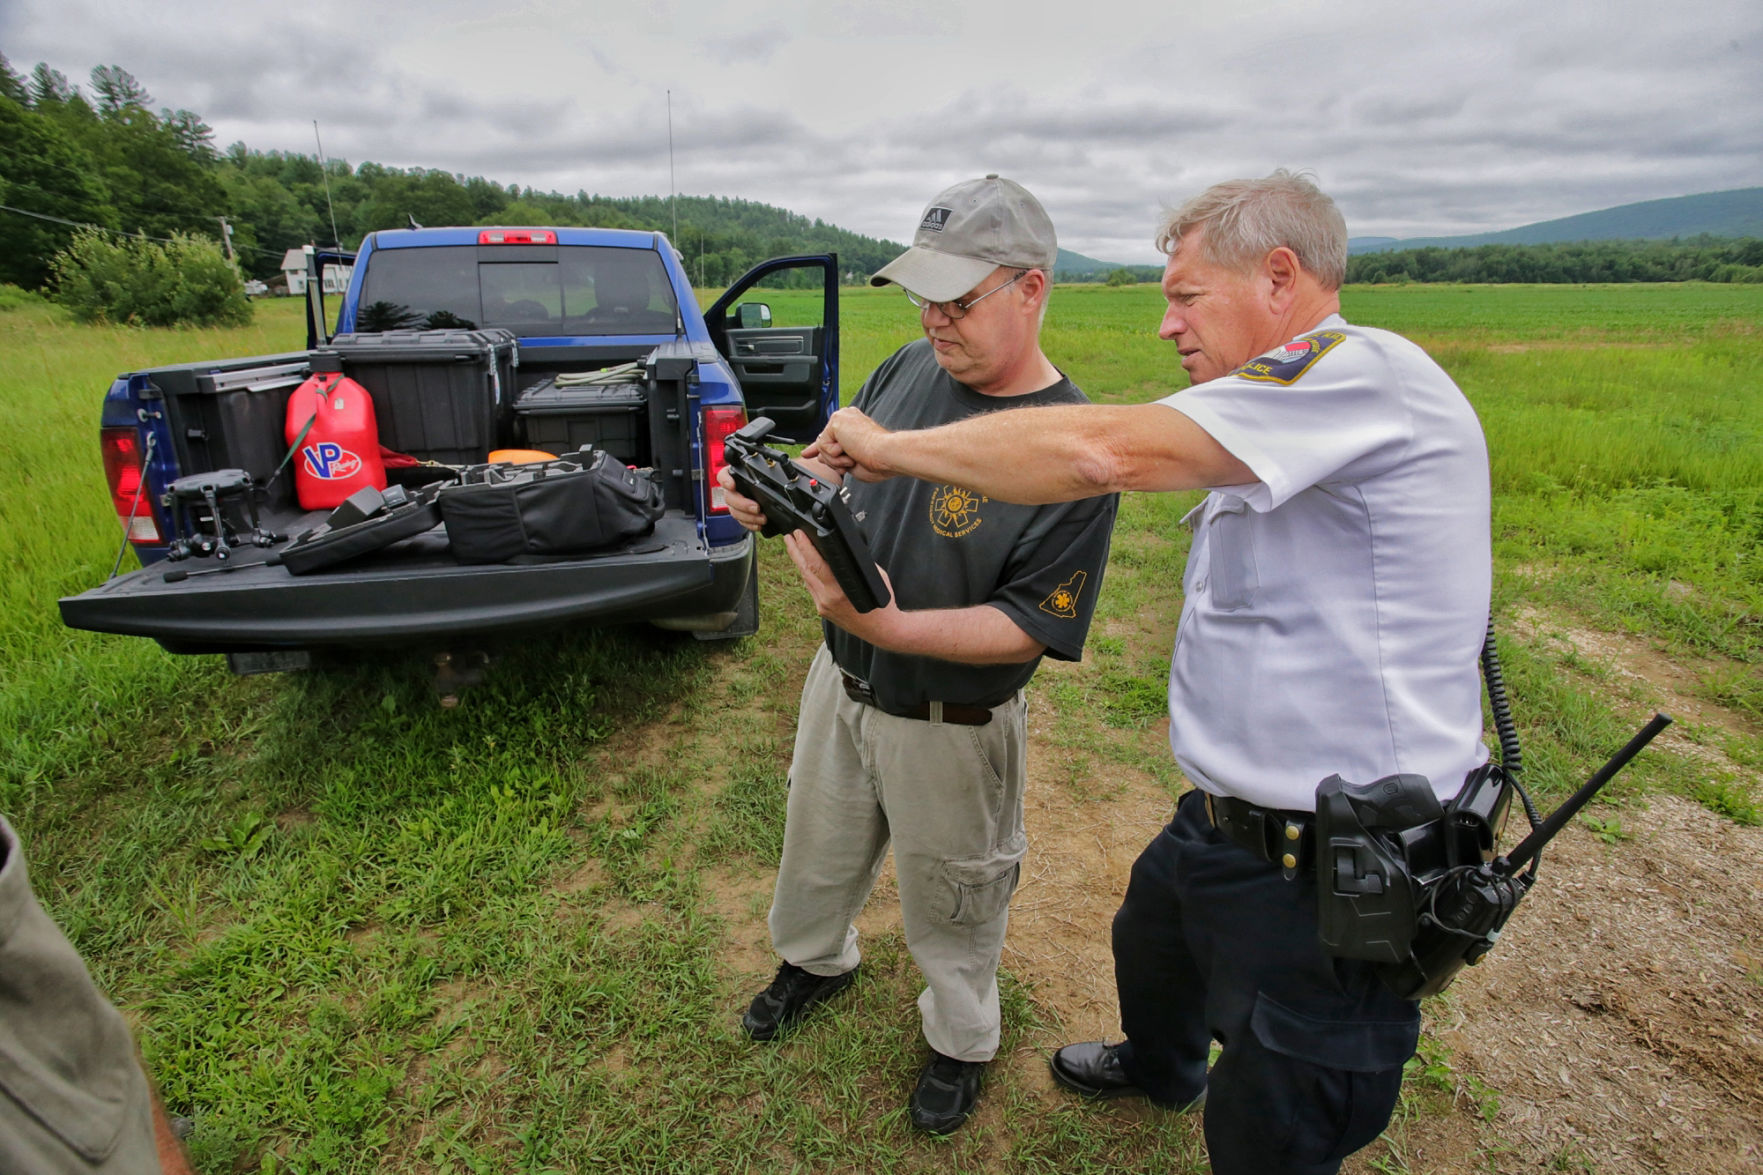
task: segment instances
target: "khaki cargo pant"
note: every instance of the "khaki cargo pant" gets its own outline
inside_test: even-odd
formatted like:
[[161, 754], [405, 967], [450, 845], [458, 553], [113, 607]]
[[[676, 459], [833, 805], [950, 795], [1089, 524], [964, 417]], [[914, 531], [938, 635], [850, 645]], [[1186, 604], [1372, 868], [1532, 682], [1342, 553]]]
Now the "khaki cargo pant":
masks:
[[833, 976], [857, 966], [860, 957], [854, 920], [873, 887], [891, 840], [907, 944], [928, 985], [918, 999], [926, 1042], [939, 1053], [965, 1061], [989, 1061], [999, 1045], [1000, 1019], [996, 975], [1005, 937], [1008, 907], [1024, 852], [1025, 701], [1021, 694], [994, 709], [989, 725], [965, 726], [894, 717], [848, 698], [837, 666], [823, 645], [811, 666], [804, 686], [791, 771], [784, 846], [769, 924], [775, 949], [783, 959], [816, 974]]
[[11, 1175], [158, 1175], [161, 1169], [155, 1144], [149, 1088], [135, 1055], [132, 1035], [121, 1013], [99, 992], [74, 947], [40, 907], [32, 891], [18, 837], [0, 816], [0, 1172]]

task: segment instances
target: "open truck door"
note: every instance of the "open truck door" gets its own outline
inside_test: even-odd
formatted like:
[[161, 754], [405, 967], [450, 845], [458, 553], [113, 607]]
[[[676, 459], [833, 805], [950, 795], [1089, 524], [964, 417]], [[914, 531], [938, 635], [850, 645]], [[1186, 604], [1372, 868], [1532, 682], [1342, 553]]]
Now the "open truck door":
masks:
[[[815, 438], [838, 405], [839, 270], [836, 253], [775, 258], [757, 265], [730, 286], [704, 314], [715, 347], [731, 365], [740, 384], [749, 418], [768, 417], [776, 423], [773, 439], [805, 443]], [[820, 297], [816, 299], [790, 271], [819, 270]], [[768, 278], [781, 287], [775, 294], [754, 289]]]
[[339, 267], [345, 268], [352, 267], [357, 255], [352, 252], [319, 251], [308, 245], [304, 251], [307, 268], [305, 286], [307, 337], [307, 350], [314, 350], [328, 343], [332, 333], [328, 327], [324, 296], [324, 282], [327, 270]]

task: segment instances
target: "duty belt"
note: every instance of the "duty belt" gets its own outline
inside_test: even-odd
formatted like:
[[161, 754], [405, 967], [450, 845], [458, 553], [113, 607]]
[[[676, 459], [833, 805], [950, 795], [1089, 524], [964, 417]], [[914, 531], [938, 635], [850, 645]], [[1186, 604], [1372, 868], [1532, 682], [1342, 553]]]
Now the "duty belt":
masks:
[[1211, 824], [1234, 843], [1267, 862], [1280, 865], [1288, 881], [1310, 865], [1313, 849], [1313, 813], [1265, 808], [1239, 799], [1203, 793], [1206, 812]]
[[880, 703], [871, 684], [840, 669], [845, 691], [852, 700], [874, 707], [896, 717], [971, 726], [987, 725], [993, 718], [990, 708], [968, 704], [944, 702], [927, 702], [905, 707], [887, 707]]

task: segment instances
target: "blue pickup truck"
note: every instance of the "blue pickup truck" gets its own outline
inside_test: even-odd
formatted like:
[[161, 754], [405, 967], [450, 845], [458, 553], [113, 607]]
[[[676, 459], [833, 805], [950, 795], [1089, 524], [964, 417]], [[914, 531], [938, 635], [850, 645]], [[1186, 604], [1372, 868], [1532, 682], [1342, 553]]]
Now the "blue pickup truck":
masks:
[[[101, 447], [114, 508], [143, 566], [60, 602], [62, 620], [75, 628], [148, 637], [175, 653], [224, 653], [239, 673], [296, 666], [314, 650], [381, 644], [437, 644], [562, 624], [645, 621], [708, 639], [751, 634], [758, 618], [753, 539], [728, 516], [716, 485], [724, 437], [760, 414], [777, 421], [779, 438], [809, 440], [837, 406], [838, 266], [834, 254], [780, 258], [757, 265], [701, 314], [679, 254], [660, 233], [569, 228], [469, 228], [388, 230], [368, 235], [355, 255], [311, 253], [306, 351], [185, 364], [121, 374], [103, 397]], [[288, 399], [314, 372], [340, 372], [369, 390], [383, 446], [423, 464], [394, 473], [431, 478], [510, 448], [565, 453], [589, 444], [653, 475], [666, 509], [650, 533], [577, 555], [521, 557], [487, 566], [456, 560], [441, 527], [316, 574], [292, 575], [277, 556], [287, 543], [325, 523], [328, 512], [302, 510], [288, 473]], [[221, 470], [244, 470], [263, 544], [192, 558], [167, 490], [182, 479]], [[813, 325], [773, 325], [768, 304], [741, 298], [760, 284], [803, 286], [824, 291]], [[353, 266], [331, 331], [320, 281], [327, 264]]]

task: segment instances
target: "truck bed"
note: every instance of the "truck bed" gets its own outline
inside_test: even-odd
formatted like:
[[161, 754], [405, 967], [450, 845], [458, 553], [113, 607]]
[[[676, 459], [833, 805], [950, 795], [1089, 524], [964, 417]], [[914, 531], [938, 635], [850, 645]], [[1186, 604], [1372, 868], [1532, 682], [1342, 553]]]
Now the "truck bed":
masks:
[[[59, 601], [68, 627], [153, 638], [172, 652], [264, 654], [250, 663], [292, 664], [301, 650], [455, 641], [563, 624], [645, 622], [712, 640], [751, 635], [759, 625], [753, 539], [714, 500], [721, 439], [746, 421], [749, 391], [774, 419], [795, 411], [802, 436], [813, 436], [836, 404], [838, 259], [833, 254], [775, 258], [752, 269], [709, 309], [714, 325], [700, 312], [677, 254], [660, 234], [616, 229], [457, 227], [371, 233], [353, 257], [311, 254], [313, 291], [326, 263], [354, 260], [351, 283], [331, 334], [321, 300], [309, 305], [305, 351], [148, 367], [118, 375], [105, 395], [99, 431], [113, 507], [145, 567]], [[641, 471], [659, 488], [662, 517], [646, 535], [571, 555], [479, 563], [468, 540], [451, 547], [442, 526], [374, 551], [371, 541], [427, 524], [424, 508], [311, 535], [334, 516], [299, 504], [340, 501], [358, 484], [409, 489], [462, 476], [503, 449], [572, 455], [586, 449]], [[736, 301], [772, 274], [809, 269], [821, 279], [820, 323], [772, 326], [767, 305]], [[542, 548], [515, 518], [489, 518], [490, 533], [521, 538], [487, 550]], [[218, 536], [252, 538], [254, 528], [284, 537], [267, 547], [231, 546], [224, 561], [212, 549]], [[312, 397], [339, 377], [360, 386], [373, 411], [354, 393]], [[293, 576], [278, 558], [306, 538], [294, 563], [308, 573]], [[568, 545], [595, 541], [585, 511]], [[379, 449], [384, 477], [368, 456]]]
[[462, 565], [451, 557], [440, 527], [329, 572], [296, 577], [271, 560], [276, 549], [244, 548], [223, 562], [211, 556], [154, 564], [59, 602], [62, 620], [72, 627], [150, 637], [174, 652], [215, 652], [399, 643], [460, 633], [505, 633], [570, 621], [672, 618], [681, 627], [725, 627], [748, 584], [753, 541], [722, 547], [705, 547], [692, 517], [670, 511], [650, 534], [582, 556], [523, 559], [498, 565]]

